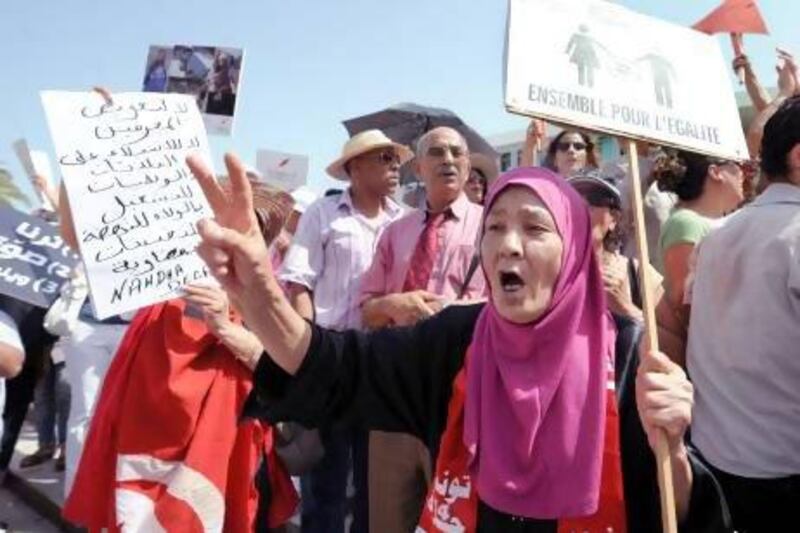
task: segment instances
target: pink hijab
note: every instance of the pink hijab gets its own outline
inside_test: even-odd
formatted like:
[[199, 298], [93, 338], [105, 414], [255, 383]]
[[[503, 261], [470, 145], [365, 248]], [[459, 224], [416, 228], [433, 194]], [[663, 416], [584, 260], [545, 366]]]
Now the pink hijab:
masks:
[[598, 507], [604, 436], [608, 358], [613, 348], [614, 334], [606, 308], [602, 279], [592, 246], [590, 221], [585, 202], [561, 177], [543, 168], [521, 168], [506, 173], [498, 178], [488, 193], [485, 212], [489, 212], [495, 199], [509, 186], [525, 186], [538, 195], [552, 215], [563, 242], [562, 263], [550, 307], [536, 322], [522, 325], [510, 322], [500, 316], [490, 299], [478, 318], [468, 356], [464, 432], [464, 442], [470, 454], [470, 470], [481, 500], [498, 511], [529, 518], [550, 519], [592, 515]]

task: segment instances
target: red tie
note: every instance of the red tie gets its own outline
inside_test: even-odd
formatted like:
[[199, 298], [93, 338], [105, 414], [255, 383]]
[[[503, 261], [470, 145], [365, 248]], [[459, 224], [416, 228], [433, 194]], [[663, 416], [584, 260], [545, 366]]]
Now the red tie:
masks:
[[438, 251], [438, 240], [437, 229], [445, 219], [445, 213], [441, 213], [433, 214], [429, 213], [425, 226], [418, 241], [411, 259], [403, 287], [403, 292], [418, 290], [426, 290], [431, 276]]

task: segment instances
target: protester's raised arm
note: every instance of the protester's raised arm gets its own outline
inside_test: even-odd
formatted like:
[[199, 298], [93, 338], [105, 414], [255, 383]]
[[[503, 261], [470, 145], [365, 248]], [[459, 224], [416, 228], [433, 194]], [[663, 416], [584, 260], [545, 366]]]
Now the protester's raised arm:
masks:
[[197, 250], [208, 266], [211, 273], [220, 283], [244, 318], [248, 326], [256, 335], [272, 359], [289, 374], [295, 374], [306, 355], [311, 337], [311, 327], [290, 305], [272, 271], [268, 251], [260, 232], [253, 209], [253, 196], [244, 165], [234, 154], [226, 154], [225, 161], [232, 187], [230, 193], [226, 193], [215, 180], [211, 171], [198, 156], [187, 157], [187, 163], [201, 186], [215, 215], [215, 219], [200, 221], [198, 228], [202, 241]]
[[742, 73], [741, 77], [754, 108], [759, 112], [766, 108], [770, 101], [770, 97], [759, 81], [749, 59], [745, 53], [742, 34], [731, 34], [732, 45], [734, 50], [733, 70], [739, 75], [740, 70]]
[[755, 117], [748, 130], [746, 138], [750, 155], [754, 160], [759, 156], [762, 136], [765, 125], [783, 103], [787, 99], [800, 92], [800, 82], [798, 74], [798, 67], [792, 55], [785, 51], [778, 49], [778, 56], [780, 64], [777, 68], [778, 74], [778, 95]]
[[544, 121], [540, 119], [532, 119], [526, 131], [526, 136], [521, 156], [520, 165], [524, 167], [535, 166], [542, 148], [542, 142], [545, 136], [546, 125]]

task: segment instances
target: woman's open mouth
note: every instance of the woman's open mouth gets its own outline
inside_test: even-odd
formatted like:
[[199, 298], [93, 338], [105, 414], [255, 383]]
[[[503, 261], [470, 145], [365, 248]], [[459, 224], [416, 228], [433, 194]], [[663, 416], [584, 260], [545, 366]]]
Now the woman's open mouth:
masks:
[[524, 286], [524, 281], [518, 273], [510, 271], [500, 271], [500, 284], [503, 291], [507, 293], [513, 293], [523, 288]]

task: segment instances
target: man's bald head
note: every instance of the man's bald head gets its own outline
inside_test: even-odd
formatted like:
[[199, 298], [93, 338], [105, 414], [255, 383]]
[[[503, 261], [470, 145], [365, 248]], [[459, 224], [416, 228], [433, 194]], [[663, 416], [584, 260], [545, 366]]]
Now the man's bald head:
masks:
[[428, 131], [418, 138], [415, 148], [415, 152], [417, 156], [424, 155], [430, 143], [431, 139], [439, 135], [443, 134], [456, 137], [460, 140], [460, 143], [468, 153], [468, 146], [466, 140], [462, 134], [453, 128], [442, 126], [435, 128]]

